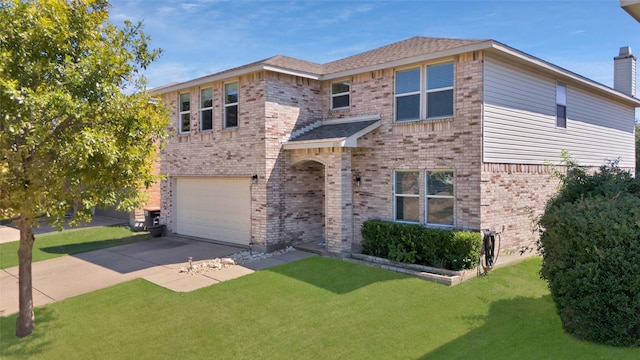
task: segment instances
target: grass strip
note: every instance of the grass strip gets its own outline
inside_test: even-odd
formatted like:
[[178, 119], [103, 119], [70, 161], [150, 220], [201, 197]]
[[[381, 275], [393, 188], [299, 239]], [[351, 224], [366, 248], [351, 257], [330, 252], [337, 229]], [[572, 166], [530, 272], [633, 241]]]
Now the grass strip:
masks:
[[[66, 255], [81, 253], [146, 240], [152, 238], [146, 233], [138, 233], [132, 232], [129, 228], [121, 226], [101, 226], [88, 228], [66, 230], [59, 232], [36, 235], [36, 240], [33, 249], [33, 262], [41, 261]], [[8, 268], [18, 265], [18, 257], [17, 253], [19, 246], [19, 241], [0, 244], [0, 269]]]

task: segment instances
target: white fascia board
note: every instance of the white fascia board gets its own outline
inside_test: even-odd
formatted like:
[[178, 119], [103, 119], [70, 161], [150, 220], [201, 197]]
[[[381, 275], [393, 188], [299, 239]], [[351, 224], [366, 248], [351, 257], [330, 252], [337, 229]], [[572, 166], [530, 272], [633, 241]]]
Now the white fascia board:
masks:
[[254, 72], [263, 70], [270, 71], [297, 76], [316, 80], [320, 79], [318, 75], [301, 71], [297, 71], [275, 66], [262, 64], [258, 64], [253, 66], [239, 69], [227, 72], [225, 71], [183, 82], [166, 85], [150, 90], [152, 93], [159, 94], [196, 87], [213, 82], [237, 77]]
[[495, 42], [494, 41], [492, 48], [499, 52], [529, 63], [536, 66], [544, 69], [548, 71], [582, 84], [588, 87], [593, 88], [606, 93], [619, 99], [626, 102], [633, 103], [633, 106], [640, 107], [640, 99], [630, 96], [604, 85], [563, 68], [540, 59], [505, 45]]
[[353, 117], [341, 118], [324, 120], [322, 121], [322, 125], [332, 125], [348, 123], [355, 122], [369, 121], [376, 120], [380, 120], [382, 115], [378, 114], [373, 114], [371, 115], [365, 115]]
[[271, 65], [265, 65], [264, 64], [263, 69], [264, 70], [281, 73], [300, 77], [307, 78], [315, 80], [319, 80], [320, 76], [316, 74], [300, 71], [293, 70], [281, 67], [279, 67]]
[[314, 140], [298, 141], [288, 142], [283, 144], [283, 149], [287, 150], [298, 149], [324, 148], [331, 147], [344, 147], [345, 141], [348, 139], [343, 137], [344, 138], [337, 138]]
[[361, 67], [336, 73], [329, 74], [321, 76], [320, 80], [331, 80], [377, 70], [399, 67], [416, 63], [425, 62], [442, 58], [450, 57], [464, 53], [488, 49], [492, 47], [494, 41], [490, 40], [437, 52], [422, 54], [415, 56], [365, 67]]
[[174, 91], [186, 89], [202, 85], [221, 80], [237, 77], [246, 74], [262, 70], [264, 69], [264, 64], [257, 64], [257, 65], [232, 71], [213, 74], [187, 81], [168, 85], [153, 89], [151, 91], [158, 94], [162, 94]]
[[344, 142], [344, 147], [357, 147], [357, 141], [360, 137], [365, 135], [372, 131], [381, 126], [382, 121], [376, 121], [378, 122], [372, 124], [365, 128], [353, 134], [347, 138]]

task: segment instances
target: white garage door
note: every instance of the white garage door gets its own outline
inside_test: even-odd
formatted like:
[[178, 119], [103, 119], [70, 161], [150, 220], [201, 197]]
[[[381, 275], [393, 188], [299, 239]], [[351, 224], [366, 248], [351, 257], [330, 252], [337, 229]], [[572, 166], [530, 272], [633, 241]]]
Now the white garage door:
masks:
[[176, 189], [176, 232], [180, 234], [246, 245], [250, 242], [251, 227], [250, 216], [250, 179], [226, 178], [178, 178]]

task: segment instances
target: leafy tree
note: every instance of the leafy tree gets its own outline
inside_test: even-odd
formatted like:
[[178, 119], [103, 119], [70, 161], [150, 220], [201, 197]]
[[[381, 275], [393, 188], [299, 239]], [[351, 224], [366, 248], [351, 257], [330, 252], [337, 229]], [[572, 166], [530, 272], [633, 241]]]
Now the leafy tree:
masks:
[[161, 50], [148, 48], [150, 39], [142, 30], [142, 24], [127, 22], [120, 28], [108, 22], [109, 3], [105, 0], [0, 0], [0, 137], [0, 218], [13, 219], [20, 229], [19, 264], [19, 313], [16, 326], [16, 336], [28, 336], [34, 328], [31, 263], [34, 238], [33, 228], [38, 217], [44, 216], [48, 222], [60, 228], [69, 209], [74, 209], [73, 223], [90, 219], [92, 207], [118, 205], [122, 209], [131, 209], [145, 201], [144, 189], [157, 180], [152, 170], [158, 147], [165, 137], [168, 118], [163, 106], [155, 104], [147, 90], [141, 71], [159, 56]]

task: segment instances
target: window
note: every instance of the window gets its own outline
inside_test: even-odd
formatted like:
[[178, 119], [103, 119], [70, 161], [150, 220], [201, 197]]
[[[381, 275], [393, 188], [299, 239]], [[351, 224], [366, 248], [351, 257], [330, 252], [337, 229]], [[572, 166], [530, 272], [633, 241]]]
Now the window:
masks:
[[396, 121], [401, 121], [420, 120], [420, 68], [410, 69], [411, 70], [399, 71], [396, 74], [396, 84], [395, 88], [396, 106]]
[[238, 127], [238, 82], [234, 82], [232, 83], [228, 83], [224, 85], [224, 128], [233, 128]]
[[213, 129], [213, 88], [206, 88], [200, 90], [200, 131], [209, 131]]
[[331, 83], [331, 110], [350, 108], [350, 81], [340, 81], [342, 82]]
[[[434, 65], [429, 65], [424, 68], [415, 68], [396, 72], [395, 97], [395, 114], [397, 122], [425, 119], [449, 118], [453, 116], [453, 93], [454, 71], [453, 61]], [[424, 87], [420, 86], [424, 83]]]
[[557, 81], [556, 88], [556, 126], [562, 128], [566, 128], [567, 124], [567, 91], [566, 84]]
[[435, 65], [427, 66], [426, 92], [427, 118], [440, 118], [453, 116], [453, 63], [444, 63]]
[[418, 179], [419, 175], [418, 171], [395, 171], [394, 203], [395, 221], [420, 222], [419, 199], [419, 190]]
[[452, 170], [434, 170], [426, 172], [426, 223], [429, 225], [435, 225], [454, 226], [454, 175]]
[[186, 92], [188, 93], [183, 93], [179, 95], [179, 133], [184, 134], [189, 133], [190, 129], [190, 93]]

